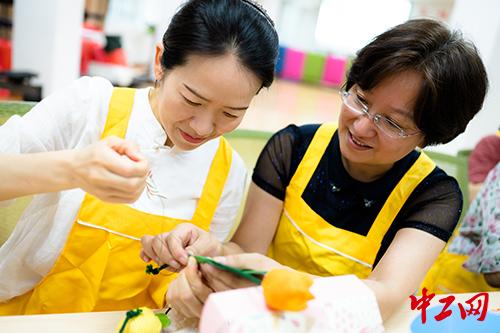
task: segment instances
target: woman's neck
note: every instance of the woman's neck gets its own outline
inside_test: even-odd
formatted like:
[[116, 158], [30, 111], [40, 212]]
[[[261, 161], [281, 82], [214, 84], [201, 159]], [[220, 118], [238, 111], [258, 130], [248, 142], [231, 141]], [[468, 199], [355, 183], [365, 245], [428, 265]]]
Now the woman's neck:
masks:
[[164, 144], [164, 145], [169, 147], [173, 147], [173, 143], [170, 139], [170, 138], [162, 123], [159, 111], [158, 102], [157, 92], [157, 88], [153, 88], [149, 90], [148, 95], [148, 100], [152, 111], [154, 116], [160, 125], [163, 129], [165, 133], [167, 138], [165, 143]]
[[158, 111], [158, 106], [156, 89], [155, 88], [151, 88], [148, 93], [148, 98], [151, 109], [153, 113], [153, 114], [159, 123], [161, 124], [161, 123]]

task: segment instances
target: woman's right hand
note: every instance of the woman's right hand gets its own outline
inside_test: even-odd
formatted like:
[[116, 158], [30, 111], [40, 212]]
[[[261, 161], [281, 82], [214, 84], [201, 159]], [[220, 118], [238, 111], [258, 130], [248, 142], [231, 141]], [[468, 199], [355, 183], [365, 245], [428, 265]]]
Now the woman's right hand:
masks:
[[172, 271], [177, 272], [188, 264], [188, 255], [218, 256], [222, 254], [223, 244], [219, 241], [210, 233], [190, 223], [182, 223], [172, 230], [172, 231], [154, 236], [144, 235], [141, 240], [142, 244], [142, 248], [140, 256], [146, 262], [153, 260], [160, 265], [165, 264], [169, 265], [168, 269]]
[[71, 172], [72, 180], [76, 186], [104, 201], [115, 203], [130, 203], [136, 201], [144, 190], [149, 172], [149, 164], [145, 157], [140, 153], [138, 146], [127, 140], [113, 136], [110, 136], [79, 151], [74, 151], [71, 161]]

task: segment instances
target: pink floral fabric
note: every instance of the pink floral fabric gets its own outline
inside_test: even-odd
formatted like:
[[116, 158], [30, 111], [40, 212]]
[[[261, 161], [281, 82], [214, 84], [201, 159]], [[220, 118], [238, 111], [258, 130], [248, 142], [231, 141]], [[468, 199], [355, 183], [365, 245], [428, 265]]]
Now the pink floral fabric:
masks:
[[455, 253], [468, 255], [469, 259], [464, 263], [464, 267], [471, 271], [481, 273], [488, 273], [500, 271], [500, 161], [489, 173], [478, 194], [469, 209], [459, 230], [459, 233], [452, 242], [449, 247], [449, 251]]

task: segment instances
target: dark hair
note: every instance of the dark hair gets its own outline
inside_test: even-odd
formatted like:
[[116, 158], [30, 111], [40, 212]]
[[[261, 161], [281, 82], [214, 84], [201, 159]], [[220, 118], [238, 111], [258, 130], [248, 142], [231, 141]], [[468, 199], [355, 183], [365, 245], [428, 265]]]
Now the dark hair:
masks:
[[355, 84], [364, 90], [369, 90], [390, 76], [409, 70], [420, 74], [423, 82], [415, 103], [414, 120], [419, 129], [425, 134], [425, 145], [430, 145], [449, 142], [465, 130], [468, 123], [481, 108], [488, 88], [488, 81], [485, 68], [476, 48], [471, 42], [464, 40], [460, 32], [450, 30], [442, 23], [429, 19], [409, 20], [381, 34], [358, 52], [347, 77], [346, 90], [348, 90]]
[[189, 55], [197, 55], [220, 56], [230, 52], [236, 56], [242, 65], [254, 73], [262, 82], [262, 87], [269, 87], [273, 81], [279, 46], [278, 36], [272, 21], [262, 8], [249, 0], [190, 0], [184, 4], [174, 16], [163, 37], [163, 44], [164, 50], [161, 60], [163, 68], [167, 70], [185, 64]]

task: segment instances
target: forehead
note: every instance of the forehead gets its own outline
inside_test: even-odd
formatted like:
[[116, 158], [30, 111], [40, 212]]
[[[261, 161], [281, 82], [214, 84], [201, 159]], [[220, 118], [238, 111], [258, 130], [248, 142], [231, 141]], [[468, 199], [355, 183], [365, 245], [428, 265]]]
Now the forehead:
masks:
[[384, 79], [374, 87], [371, 89], [363, 92], [373, 100], [369, 102], [373, 103], [377, 102], [383, 104], [386, 108], [398, 111], [404, 111], [408, 116], [412, 116], [418, 96], [419, 96], [422, 85], [422, 79], [421, 75], [414, 71], [408, 71], [392, 75]]
[[221, 56], [190, 55], [184, 65], [175, 67], [171, 73], [180, 84], [187, 85], [201, 94], [206, 98], [212, 100], [223, 100], [227, 103], [239, 103], [252, 98], [257, 93], [260, 88], [262, 83], [253, 72], [243, 66], [235, 55], [228, 53]]

